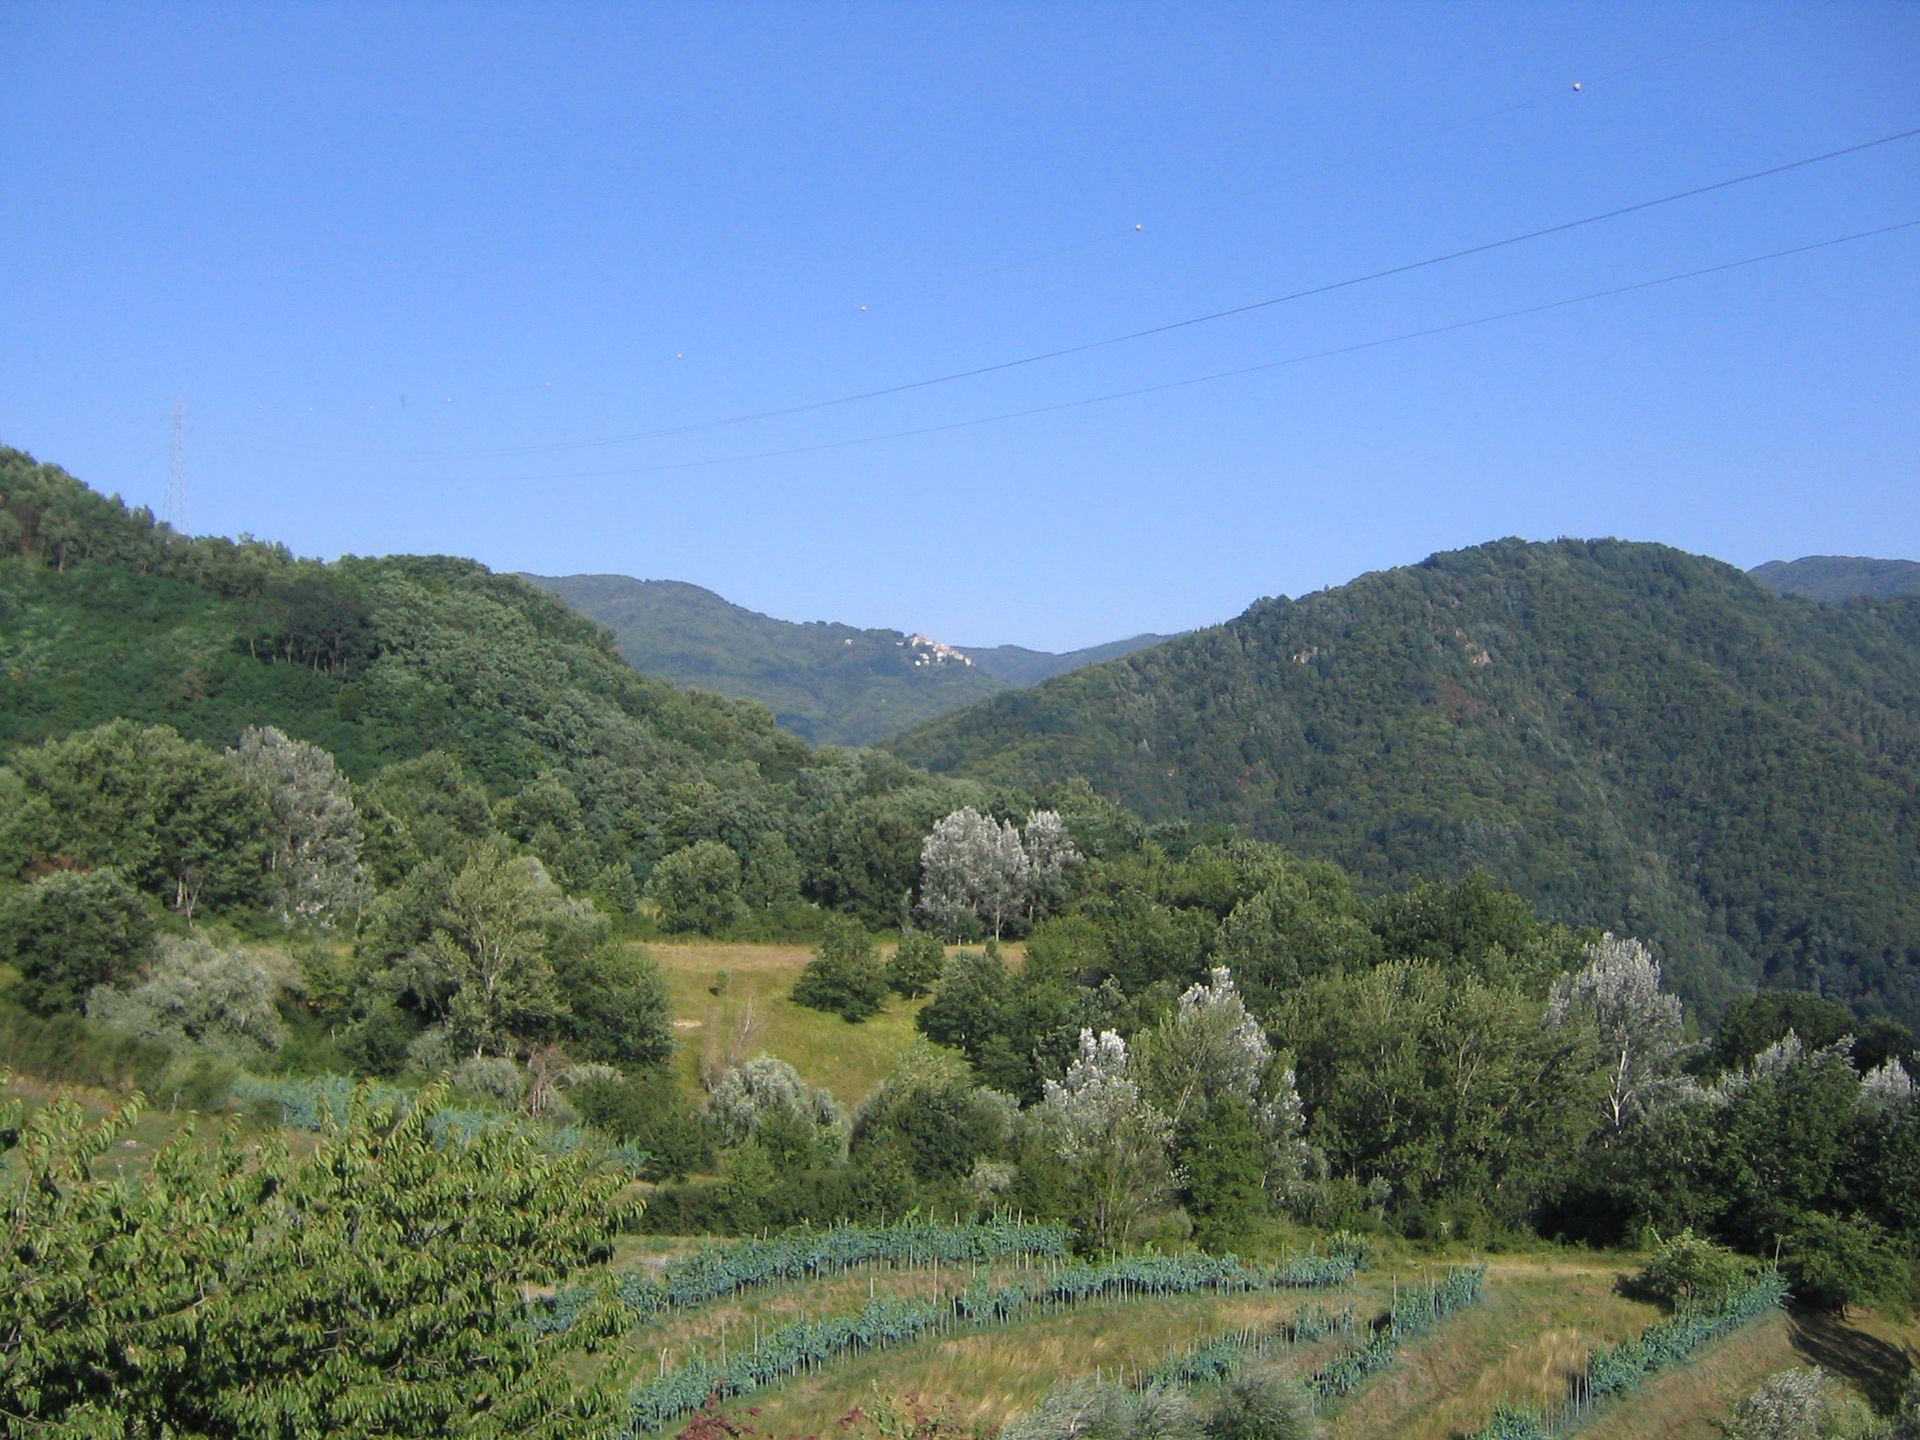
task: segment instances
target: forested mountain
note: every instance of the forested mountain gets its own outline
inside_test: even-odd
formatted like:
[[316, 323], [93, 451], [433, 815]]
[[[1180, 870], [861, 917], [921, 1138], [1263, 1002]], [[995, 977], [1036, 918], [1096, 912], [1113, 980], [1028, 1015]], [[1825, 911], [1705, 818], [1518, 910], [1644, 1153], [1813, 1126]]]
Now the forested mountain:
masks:
[[896, 754], [939, 771], [1010, 783], [1076, 775], [1151, 819], [1236, 824], [1302, 853], [1333, 859], [1376, 888], [1483, 867], [1556, 917], [1647, 937], [1668, 957], [1675, 978], [1712, 1012], [1739, 988], [1760, 984], [1814, 989], [1862, 1008], [1920, 1018], [1920, 598], [1817, 607], [1772, 596], [1726, 565], [1658, 546], [1607, 541], [1532, 544], [1510, 539], [1371, 575], [1301, 600], [1263, 599], [1231, 623], [982, 704], [895, 740]]
[[980, 649], [942, 645], [920, 636], [887, 629], [862, 629], [832, 622], [792, 623], [750, 611], [694, 584], [611, 575], [552, 577], [524, 576], [612, 630], [621, 653], [635, 669], [682, 685], [765, 703], [781, 726], [817, 744], [864, 745], [1004, 690], [1157, 643], [1161, 636], [1142, 636], [1060, 656], [1010, 645]]
[[1769, 561], [1748, 572], [1752, 578], [1777, 594], [1801, 596], [1838, 604], [1856, 597], [1883, 598], [1920, 593], [1920, 563], [1906, 560], [1876, 559], [1863, 557], [1810, 556], [1791, 562]]
[[911, 883], [919, 836], [934, 819], [978, 792], [916, 775], [888, 757], [811, 751], [757, 704], [680, 691], [625, 664], [606, 631], [533, 586], [465, 559], [432, 556], [305, 562], [275, 543], [186, 538], [16, 450], [0, 450], [0, 763], [24, 747], [122, 719], [171, 727], [190, 742], [227, 747], [249, 726], [267, 725], [327, 750], [356, 782], [399, 773], [410, 790], [440, 790], [450, 811], [465, 803], [465, 786], [569, 885], [584, 888], [624, 869], [642, 883], [659, 857], [707, 839], [725, 842], [739, 862], [741, 883], [770, 908], [806, 894], [887, 918]]

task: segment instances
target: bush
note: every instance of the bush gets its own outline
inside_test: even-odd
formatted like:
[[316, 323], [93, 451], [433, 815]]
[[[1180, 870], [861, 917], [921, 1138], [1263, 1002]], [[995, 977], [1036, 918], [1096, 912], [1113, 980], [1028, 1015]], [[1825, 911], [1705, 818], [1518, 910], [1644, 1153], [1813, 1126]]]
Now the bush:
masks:
[[1638, 1293], [1670, 1305], [1711, 1303], [1753, 1275], [1753, 1264], [1726, 1247], [1694, 1234], [1690, 1227], [1660, 1243], [1643, 1268], [1628, 1283]]
[[0, 1068], [50, 1081], [89, 1085], [111, 1090], [158, 1092], [158, 1078], [172, 1057], [165, 1047], [116, 1031], [71, 1013], [42, 1018], [10, 1005], [0, 1004]]
[[1206, 1422], [1207, 1440], [1309, 1440], [1321, 1433], [1313, 1393], [1299, 1378], [1278, 1367], [1262, 1365], [1244, 1368], [1229, 1379]]
[[87, 872], [55, 871], [10, 895], [0, 906], [0, 962], [11, 963], [22, 976], [9, 998], [38, 1015], [78, 1012], [93, 986], [120, 984], [137, 973], [155, 934], [154, 922], [140, 896], [110, 869]]
[[238, 947], [221, 948], [199, 933], [189, 937], [161, 941], [149, 978], [128, 992], [97, 985], [87, 998], [89, 1016], [144, 1040], [155, 1041], [175, 1049], [204, 1048], [239, 1064], [251, 1063], [284, 1045], [287, 1031], [275, 1004], [277, 985], [257, 960]]
[[649, 1180], [684, 1179], [688, 1173], [712, 1166], [713, 1158], [709, 1136], [668, 1070], [658, 1069], [612, 1079], [595, 1080], [579, 1087], [572, 1096], [585, 1122], [646, 1152], [648, 1159], [642, 1175]]
[[945, 956], [944, 948], [937, 937], [929, 932], [907, 931], [885, 965], [886, 982], [891, 990], [904, 998], [914, 998], [929, 993], [938, 979]]
[[876, 948], [871, 938], [859, 923], [841, 915], [827, 920], [824, 937], [794, 988], [791, 996], [797, 1004], [843, 1016], [849, 1022], [858, 1023], [880, 1011], [888, 983], [876, 959]]
[[1737, 1406], [1726, 1433], [1729, 1440], [1820, 1440], [1831, 1405], [1827, 1379], [1819, 1366], [1780, 1371], [1768, 1377], [1760, 1386]]
[[1879, 1289], [1899, 1268], [1899, 1263], [1887, 1250], [1885, 1232], [1862, 1216], [1849, 1219], [1809, 1212], [1801, 1215], [1784, 1239], [1782, 1261], [1795, 1301], [1812, 1308], [1843, 1314], [1852, 1305], [1869, 1303], [1877, 1299]]

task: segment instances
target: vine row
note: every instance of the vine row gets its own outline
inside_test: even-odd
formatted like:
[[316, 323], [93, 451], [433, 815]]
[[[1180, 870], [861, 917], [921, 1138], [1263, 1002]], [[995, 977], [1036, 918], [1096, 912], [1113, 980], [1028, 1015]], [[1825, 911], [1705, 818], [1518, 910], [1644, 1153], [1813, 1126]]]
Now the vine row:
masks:
[[1730, 1289], [1711, 1302], [1688, 1307], [1647, 1327], [1636, 1338], [1591, 1353], [1584, 1371], [1572, 1379], [1565, 1401], [1552, 1412], [1506, 1403], [1497, 1408], [1490, 1424], [1470, 1440], [1547, 1440], [1585, 1421], [1603, 1401], [1635, 1392], [1653, 1375], [1686, 1362], [1702, 1347], [1785, 1305], [1788, 1293], [1785, 1277], [1770, 1269]]
[[751, 1352], [717, 1360], [702, 1356], [631, 1388], [623, 1437], [635, 1440], [699, 1408], [712, 1395], [744, 1394], [798, 1373], [816, 1371], [844, 1355], [897, 1344], [932, 1331], [981, 1328], [1028, 1313], [1065, 1311], [1099, 1299], [1164, 1297], [1201, 1292], [1232, 1293], [1289, 1288], [1320, 1288], [1352, 1277], [1365, 1255], [1358, 1242], [1342, 1239], [1337, 1250], [1313, 1254], [1279, 1266], [1251, 1265], [1233, 1256], [1189, 1255], [1127, 1257], [1102, 1263], [1074, 1262], [1038, 1276], [996, 1288], [979, 1278], [965, 1290], [938, 1300], [875, 1299], [857, 1315], [796, 1322], [758, 1338]]

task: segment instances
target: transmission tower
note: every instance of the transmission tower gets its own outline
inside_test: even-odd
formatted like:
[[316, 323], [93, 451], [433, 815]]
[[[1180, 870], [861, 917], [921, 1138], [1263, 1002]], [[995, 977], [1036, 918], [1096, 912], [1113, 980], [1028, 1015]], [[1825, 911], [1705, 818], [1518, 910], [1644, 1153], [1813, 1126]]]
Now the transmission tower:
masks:
[[187, 534], [188, 515], [185, 452], [186, 409], [184, 402], [176, 401], [172, 413], [172, 425], [163, 519], [176, 533], [183, 536]]

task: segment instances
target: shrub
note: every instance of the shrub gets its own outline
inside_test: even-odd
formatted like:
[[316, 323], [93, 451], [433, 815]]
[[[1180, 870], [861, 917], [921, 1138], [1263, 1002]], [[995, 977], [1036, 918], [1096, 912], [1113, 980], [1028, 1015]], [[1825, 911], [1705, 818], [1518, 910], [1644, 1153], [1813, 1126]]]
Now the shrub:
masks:
[[945, 957], [944, 948], [937, 937], [929, 932], [907, 931], [886, 963], [885, 974], [889, 989], [904, 998], [914, 998], [929, 993], [939, 976]]
[[286, 1030], [275, 1005], [278, 986], [264, 968], [240, 947], [219, 947], [202, 934], [160, 941], [149, 978], [128, 992], [97, 985], [88, 997], [88, 1015], [137, 1037], [178, 1049], [201, 1047], [242, 1065], [256, 1060], [285, 1043]]
[[1752, 1276], [1753, 1264], [1726, 1247], [1693, 1233], [1690, 1227], [1660, 1243], [1643, 1268], [1628, 1283], [1640, 1293], [1673, 1306], [1711, 1302]]
[[158, 1078], [170, 1060], [170, 1052], [163, 1046], [138, 1039], [70, 1013], [43, 1018], [0, 1003], [0, 1067], [46, 1080], [97, 1086], [105, 1089], [158, 1091]]
[[1728, 1440], [1819, 1440], [1831, 1403], [1825, 1373], [1817, 1366], [1776, 1372], [1737, 1406], [1727, 1431]]
[[839, 915], [827, 920], [824, 937], [793, 989], [792, 998], [799, 1004], [842, 1016], [850, 1022], [857, 1023], [879, 1012], [887, 989], [887, 979], [877, 962], [874, 942], [858, 922]]
[[714, 1156], [706, 1130], [669, 1071], [655, 1068], [638, 1074], [591, 1081], [574, 1091], [574, 1101], [586, 1122], [645, 1151], [649, 1159], [643, 1173], [649, 1180], [684, 1179], [688, 1173], [710, 1167]]
[[78, 1011], [93, 986], [119, 984], [136, 974], [154, 935], [154, 923], [139, 895], [111, 870], [84, 872], [56, 870], [0, 902], [0, 962], [12, 963], [22, 976], [10, 997], [39, 1016]]
[[1801, 1215], [1784, 1239], [1782, 1263], [1796, 1301], [1813, 1308], [1844, 1314], [1849, 1306], [1874, 1301], [1881, 1286], [1898, 1270], [1898, 1263], [1887, 1250], [1884, 1231], [1861, 1216], [1850, 1219], [1810, 1212]]
[[1206, 1422], [1207, 1440], [1307, 1440], [1321, 1433], [1313, 1393], [1300, 1379], [1276, 1366], [1245, 1367], [1229, 1379]]

